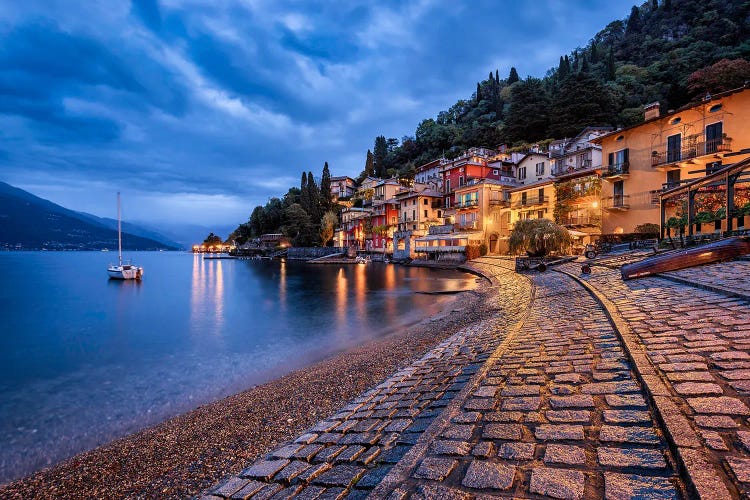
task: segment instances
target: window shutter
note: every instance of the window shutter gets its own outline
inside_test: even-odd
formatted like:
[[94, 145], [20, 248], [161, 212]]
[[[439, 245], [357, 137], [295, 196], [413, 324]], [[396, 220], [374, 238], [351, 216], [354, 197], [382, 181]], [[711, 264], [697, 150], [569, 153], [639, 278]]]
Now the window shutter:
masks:
[[629, 163], [629, 148], [625, 148], [623, 152], [623, 161], [625, 164]]
[[614, 153], [610, 152], [608, 155], [608, 165], [610, 166], [614, 164]]

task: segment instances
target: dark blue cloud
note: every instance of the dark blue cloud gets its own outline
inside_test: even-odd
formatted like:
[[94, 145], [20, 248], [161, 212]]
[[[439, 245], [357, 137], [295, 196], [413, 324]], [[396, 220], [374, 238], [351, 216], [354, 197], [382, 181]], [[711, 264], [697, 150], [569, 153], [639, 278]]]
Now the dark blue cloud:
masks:
[[[376, 134], [397, 137], [412, 134], [419, 121], [451, 106], [458, 99], [470, 96], [478, 80], [497, 68], [504, 77], [514, 65], [521, 75], [542, 76], [562, 55], [583, 44], [609, 21], [626, 16], [631, 2], [616, 0], [611, 2], [544, 0], [526, 4], [477, 0], [472, 2], [396, 1], [301, 2], [281, 0], [202, 2], [159, 2], [155, 0], [134, 0], [126, 7], [72, 0], [38, 7], [14, 3], [14, 16], [0, 22], [0, 155], [6, 182], [29, 186], [63, 204], [95, 213], [101, 186], [135, 189], [143, 219], [191, 218], [206, 223], [208, 216], [243, 221], [254, 205], [284, 193], [289, 185], [297, 184], [301, 170], [319, 172], [326, 160], [335, 175], [357, 175]], [[179, 202], [186, 196], [191, 200], [188, 206]], [[167, 207], [182, 207], [172, 214]], [[111, 205], [108, 194], [101, 203]]]

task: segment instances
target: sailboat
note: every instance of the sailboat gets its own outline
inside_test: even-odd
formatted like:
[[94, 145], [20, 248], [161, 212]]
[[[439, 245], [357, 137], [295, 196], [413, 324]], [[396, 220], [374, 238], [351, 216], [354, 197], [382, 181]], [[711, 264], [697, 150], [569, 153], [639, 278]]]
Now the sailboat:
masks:
[[118, 224], [118, 257], [119, 261], [118, 265], [109, 264], [107, 271], [110, 278], [111, 279], [132, 280], [130, 279], [140, 280], [143, 275], [143, 268], [138, 266], [132, 265], [129, 261], [123, 265], [122, 252], [121, 221], [121, 213], [120, 194], [118, 191], [117, 196]]

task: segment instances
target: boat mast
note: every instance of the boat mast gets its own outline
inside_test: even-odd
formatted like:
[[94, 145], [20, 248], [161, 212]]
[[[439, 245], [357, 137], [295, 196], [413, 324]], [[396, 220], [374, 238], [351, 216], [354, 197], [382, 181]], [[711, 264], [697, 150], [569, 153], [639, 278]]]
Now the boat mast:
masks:
[[122, 255], [121, 232], [121, 214], [120, 195], [120, 191], [117, 194], [117, 201], [118, 223], [118, 251], [119, 265], [122, 266]]

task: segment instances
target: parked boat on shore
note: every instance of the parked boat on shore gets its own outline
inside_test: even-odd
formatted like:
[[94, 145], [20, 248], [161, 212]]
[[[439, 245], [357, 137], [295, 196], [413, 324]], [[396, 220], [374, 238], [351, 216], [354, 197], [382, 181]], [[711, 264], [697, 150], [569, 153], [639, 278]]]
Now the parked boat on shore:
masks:
[[659, 273], [732, 259], [750, 253], [750, 237], [743, 236], [727, 238], [717, 242], [681, 250], [671, 251], [633, 263], [621, 266], [621, 275], [624, 280], [648, 276]]

